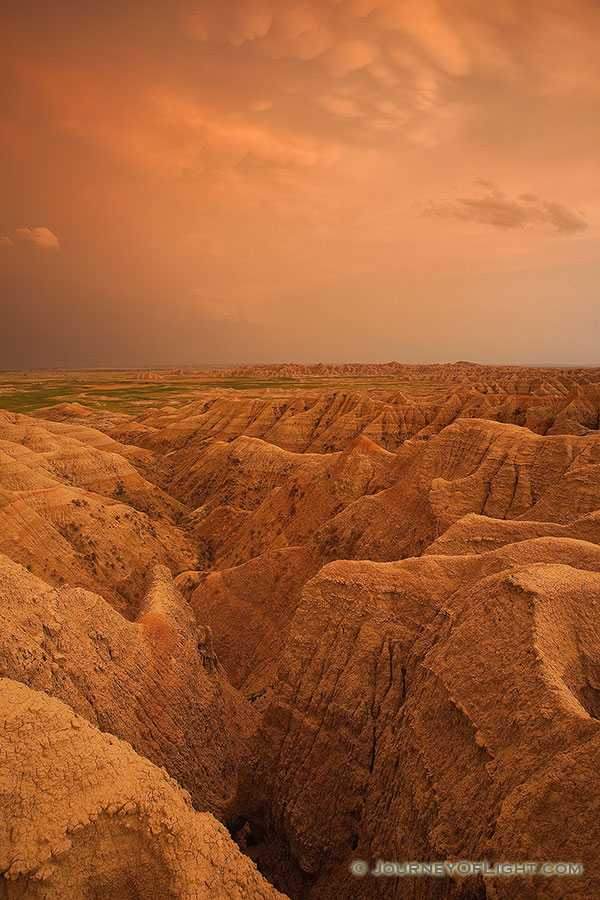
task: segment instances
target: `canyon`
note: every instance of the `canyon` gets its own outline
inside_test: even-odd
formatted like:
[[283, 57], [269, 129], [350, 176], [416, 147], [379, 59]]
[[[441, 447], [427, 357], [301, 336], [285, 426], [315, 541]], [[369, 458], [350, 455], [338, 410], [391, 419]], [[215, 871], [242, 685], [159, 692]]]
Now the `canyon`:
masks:
[[[0, 899], [17, 900], [176, 898], [289, 898], [293, 900], [563, 900], [596, 900], [600, 873], [600, 369], [481, 366], [463, 361], [453, 365], [269, 366], [120, 375], [137, 398], [128, 409], [68, 392], [36, 407], [0, 409], [0, 848]], [[352, 861], [496, 860], [582, 863], [581, 876], [378, 878], [351, 874]], [[187, 394], [138, 405], [140, 385], [183, 384]]]

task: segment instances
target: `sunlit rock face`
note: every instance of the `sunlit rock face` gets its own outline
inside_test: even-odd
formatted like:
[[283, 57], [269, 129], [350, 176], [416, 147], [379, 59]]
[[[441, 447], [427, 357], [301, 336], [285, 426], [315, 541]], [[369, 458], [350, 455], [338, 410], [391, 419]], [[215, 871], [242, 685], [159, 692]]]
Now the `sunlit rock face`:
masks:
[[2, 897], [53, 900], [88, 897], [91, 889], [102, 900], [137, 897], [222, 898], [237, 900], [250, 896], [266, 900], [285, 899], [263, 880], [249, 859], [241, 854], [224, 827], [210, 814], [193, 810], [189, 795], [170, 776], [136, 753], [128, 743], [99, 730], [61, 701], [4, 677], [0, 683], [2, 761], [0, 767], [0, 792], [10, 811], [0, 825], [0, 864], [4, 876], [1, 891]]
[[[416, 900], [563, 900], [564, 896], [596, 900], [600, 786], [598, 768], [600, 705], [600, 450], [593, 381], [558, 372], [480, 373], [465, 363], [440, 390], [430, 370], [427, 395], [410, 402], [389, 390], [223, 393], [116, 419], [64, 405], [32, 415], [0, 413], [0, 711], [3, 725], [0, 788], [8, 814], [0, 832], [1, 896], [11, 900], [99, 897], [287, 897], [297, 900], [415, 896]], [[387, 879], [349, 874], [352, 860], [486, 860], [582, 862], [583, 874], [566, 878]], [[415, 406], [411, 428], [390, 410]]]

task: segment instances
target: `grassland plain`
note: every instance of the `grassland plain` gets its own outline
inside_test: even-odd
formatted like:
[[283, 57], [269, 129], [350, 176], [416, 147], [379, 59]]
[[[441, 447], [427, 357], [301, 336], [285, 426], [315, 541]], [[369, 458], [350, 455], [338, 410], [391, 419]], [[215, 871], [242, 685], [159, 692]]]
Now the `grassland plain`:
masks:
[[0, 408], [13, 412], [23, 413], [65, 402], [76, 402], [89, 407], [124, 413], [135, 413], [151, 407], [182, 404], [191, 401], [198, 395], [212, 389], [258, 392], [269, 390], [285, 391], [320, 389], [371, 391], [379, 388], [399, 390], [412, 396], [426, 396], [440, 387], [426, 379], [417, 382], [396, 376], [313, 376], [300, 378], [247, 376], [174, 375], [157, 370], [147, 373], [147, 378], [135, 371], [103, 371], [0, 373]]

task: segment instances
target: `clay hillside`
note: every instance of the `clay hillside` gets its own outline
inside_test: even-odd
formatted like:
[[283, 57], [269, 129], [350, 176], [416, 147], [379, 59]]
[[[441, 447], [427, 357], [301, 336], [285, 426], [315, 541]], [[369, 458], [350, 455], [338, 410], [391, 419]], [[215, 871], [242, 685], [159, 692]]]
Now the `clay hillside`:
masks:
[[[598, 900], [600, 890], [600, 370], [485, 367], [462, 362], [451, 366], [285, 366], [215, 371], [172, 376], [199, 381], [189, 396], [131, 410], [66, 400], [0, 414], [0, 900], [249, 900], [280, 897], [295, 900]], [[349, 871], [352, 860], [490, 860], [582, 863], [583, 873], [568, 877], [358, 878]], [[131, 384], [160, 385], [164, 372], [131, 375]]]

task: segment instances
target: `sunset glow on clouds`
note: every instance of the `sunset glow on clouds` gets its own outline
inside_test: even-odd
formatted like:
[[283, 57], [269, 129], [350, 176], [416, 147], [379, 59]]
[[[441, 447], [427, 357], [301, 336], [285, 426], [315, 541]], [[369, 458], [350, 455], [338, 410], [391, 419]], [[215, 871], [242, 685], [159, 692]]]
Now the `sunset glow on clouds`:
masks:
[[[135, 365], [274, 360], [368, 360], [595, 361], [600, 208], [598, 103], [600, 91], [600, 8], [583, 0], [502, 0], [490, 5], [468, 0], [184, 0], [178, 4], [108, 3], [91, 8], [28, 1], [15, 8], [3, 32], [3, 218], [0, 224], [0, 261], [6, 312], [6, 365]], [[35, 254], [18, 252], [26, 247], [59, 251]], [[23, 335], [26, 313], [34, 331]], [[564, 327], [560, 310], [570, 310]]]
[[60, 242], [56, 235], [49, 229], [43, 226], [31, 227], [22, 227], [16, 228], [13, 235], [9, 234], [0, 234], [0, 246], [9, 247], [13, 247], [21, 242], [32, 245], [34, 247], [46, 250], [56, 250], [60, 248]]
[[516, 199], [507, 198], [493, 183], [484, 183], [485, 191], [474, 197], [461, 197], [452, 202], [432, 202], [425, 206], [424, 215], [485, 224], [495, 228], [524, 228], [528, 226], [536, 226], [548, 228], [558, 234], [587, 230], [588, 224], [561, 204], [545, 201], [532, 194], [522, 194]]

